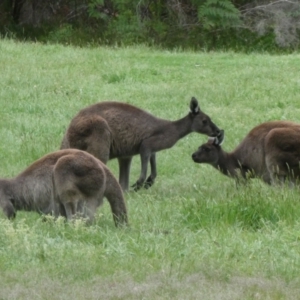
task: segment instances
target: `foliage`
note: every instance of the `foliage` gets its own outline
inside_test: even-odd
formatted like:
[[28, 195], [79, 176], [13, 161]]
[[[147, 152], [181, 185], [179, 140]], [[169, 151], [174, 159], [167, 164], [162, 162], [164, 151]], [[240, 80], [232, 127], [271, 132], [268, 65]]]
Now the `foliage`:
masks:
[[7, 24], [11, 23], [12, 21], [11, 15], [10, 13], [10, 9], [9, 0], [5, 0], [0, 2], [0, 27], [7, 26]]
[[243, 7], [242, 12], [242, 16], [245, 27], [255, 32], [260, 36], [273, 32], [275, 39], [277, 45], [284, 48], [290, 47], [293, 48], [297, 48], [299, 44], [300, 18], [300, 5], [299, 1], [288, 1], [280, 0], [278, 1], [264, 2], [256, 1]]
[[[240, 14], [238, 9], [233, 5], [231, 1], [225, 0], [227, 1], [221, 0], [208, 0], [198, 7], [198, 17], [200, 21], [202, 21], [204, 28], [209, 29], [213, 27], [222, 28], [231, 27], [235, 27], [240, 24]], [[197, 2], [199, 1], [194, 1]]]
[[21, 39], [37, 40], [47, 42], [58, 42], [77, 45], [122, 44], [132, 44], [141, 43], [172, 48], [190, 48], [211, 50], [218, 49], [231, 49], [237, 51], [248, 51], [254, 49], [258, 51], [279, 51], [278, 44], [281, 48], [294, 49], [298, 46], [298, 12], [297, 3], [278, 1], [264, 5], [259, 1], [249, 3], [244, 0], [171, 0], [165, 1], [143, 0], [126, 1], [122, 0], [49, 0], [41, 2], [36, 0], [20, 0], [12, 1], [6, 0], [0, 4], [0, 34]]

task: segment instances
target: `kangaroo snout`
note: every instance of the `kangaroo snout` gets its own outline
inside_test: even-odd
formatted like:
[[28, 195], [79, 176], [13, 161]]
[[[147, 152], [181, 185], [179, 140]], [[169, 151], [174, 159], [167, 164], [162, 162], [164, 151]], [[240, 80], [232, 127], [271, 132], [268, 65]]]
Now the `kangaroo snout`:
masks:
[[215, 125], [214, 131], [212, 135], [209, 136], [211, 137], [215, 137], [219, 136], [222, 131], [221, 129], [220, 129]]
[[16, 212], [14, 207], [12, 203], [10, 202], [12, 201], [7, 200], [7, 202], [2, 205], [1, 204], [3, 211], [8, 218], [9, 219], [14, 219], [16, 216]]
[[196, 163], [200, 163], [204, 162], [202, 153], [202, 149], [198, 149], [197, 151], [193, 153], [191, 157], [192, 157], [192, 160]]
[[197, 155], [196, 151], [195, 153], [192, 154], [192, 158], [194, 162], [198, 162], [196, 161]]
[[209, 137], [216, 137], [220, 134], [222, 130], [214, 123], [210, 120], [212, 119], [204, 120], [207, 121], [202, 123], [202, 124], [206, 124], [201, 128], [198, 128], [200, 129], [196, 131], [199, 133], [205, 134]]
[[207, 135], [211, 137], [216, 137], [220, 135], [223, 130], [219, 128], [216, 124], [212, 122], [212, 127], [211, 125], [212, 130], [212, 134]]

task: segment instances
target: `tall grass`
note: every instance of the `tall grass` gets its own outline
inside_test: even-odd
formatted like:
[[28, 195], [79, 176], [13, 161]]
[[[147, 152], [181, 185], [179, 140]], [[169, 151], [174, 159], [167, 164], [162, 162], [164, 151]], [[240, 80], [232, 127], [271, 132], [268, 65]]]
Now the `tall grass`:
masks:
[[[13, 222], [0, 217], [0, 299], [198, 299], [299, 299], [300, 242], [300, 205], [298, 189], [270, 187], [257, 180], [238, 188], [234, 182], [209, 166], [194, 164], [190, 156], [207, 137], [193, 133], [179, 141], [173, 148], [157, 153], [158, 175], [155, 185], [147, 190], [131, 191], [125, 195], [129, 213], [130, 228], [115, 229], [108, 203], [98, 210], [96, 223], [88, 227], [81, 221], [71, 224], [48, 217], [46, 222], [37, 213], [19, 212]], [[13, 177], [32, 162], [46, 153], [59, 149], [62, 136], [72, 117], [82, 108], [97, 101], [117, 100], [136, 105], [162, 118], [174, 120], [188, 113], [190, 96], [197, 97], [201, 107], [226, 134], [225, 149], [231, 151], [252, 127], [263, 121], [281, 119], [298, 121], [300, 111], [298, 95], [300, 90], [298, 60], [299, 54], [276, 56], [258, 54], [208, 53], [156, 50], [141, 46], [125, 48], [80, 48], [32, 43], [18, 43], [8, 40], [0, 40], [0, 177]], [[134, 183], [140, 173], [140, 161], [137, 156], [133, 161], [130, 183]], [[117, 177], [118, 173], [117, 161], [110, 161], [108, 165]]]
[[[279, 226], [282, 222], [286, 225], [294, 226], [298, 222], [298, 218], [300, 210], [299, 194], [292, 190], [285, 189], [284, 194], [278, 186], [272, 189], [261, 186], [263, 184], [254, 184], [251, 186], [239, 187], [237, 190], [228, 192], [224, 195], [212, 195], [208, 198], [184, 199], [183, 213], [186, 217], [186, 225], [194, 229], [216, 226], [237, 226], [245, 230], [258, 230], [266, 227], [275, 228]], [[226, 201], [223, 197], [230, 200]]]

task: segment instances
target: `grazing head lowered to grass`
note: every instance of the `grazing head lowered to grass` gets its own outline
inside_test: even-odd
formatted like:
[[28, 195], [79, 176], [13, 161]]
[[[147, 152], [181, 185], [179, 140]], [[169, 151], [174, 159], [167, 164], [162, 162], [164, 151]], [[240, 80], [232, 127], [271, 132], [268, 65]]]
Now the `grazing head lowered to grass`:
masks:
[[[143, 110], [132, 105], [118, 102], [103, 102], [95, 104], [81, 110], [72, 120], [65, 134], [60, 149], [73, 148], [84, 150], [92, 154], [106, 164], [109, 159], [117, 158], [119, 163], [119, 182], [124, 191], [129, 189], [129, 176], [132, 157], [139, 154], [141, 158], [141, 170], [140, 177], [133, 186], [136, 190], [143, 186], [150, 187], [154, 182], [157, 174], [156, 165], [156, 152], [165, 149], [170, 148], [180, 139], [192, 132], [196, 132], [212, 136], [216, 136], [220, 133], [218, 127], [213, 123], [208, 115], [201, 111], [197, 99], [193, 97], [190, 102], [190, 112], [184, 117], [176, 121], [171, 121], [158, 118]], [[151, 174], [147, 179], [147, 170], [149, 161], [151, 168]]]
[[259, 177], [265, 182], [269, 184], [281, 183], [287, 181], [293, 183], [299, 181], [300, 173], [300, 124], [289, 121], [269, 121], [261, 124], [253, 128], [236, 148], [231, 152], [225, 152], [221, 147], [224, 137], [224, 131], [221, 131], [217, 137], [200, 146], [196, 152], [192, 154], [193, 161], [197, 163], [206, 163], [211, 165], [227, 176], [238, 178], [241, 176], [246, 179], [253, 177]]
[[74, 149], [67, 149], [54, 152], [46, 155], [33, 163], [21, 173], [12, 179], [0, 179], [0, 205], [5, 215], [9, 218], [14, 218], [17, 210], [34, 211], [43, 214], [54, 214], [57, 218], [60, 214], [70, 220], [76, 216], [82, 216], [92, 222], [96, 209], [103, 203], [103, 197], [107, 198], [112, 211], [114, 220], [116, 225], [127, 223], [127, 212], [122, 190], [118, 182], [111, 172], [103, 163], [93, 156], [86, 152]]

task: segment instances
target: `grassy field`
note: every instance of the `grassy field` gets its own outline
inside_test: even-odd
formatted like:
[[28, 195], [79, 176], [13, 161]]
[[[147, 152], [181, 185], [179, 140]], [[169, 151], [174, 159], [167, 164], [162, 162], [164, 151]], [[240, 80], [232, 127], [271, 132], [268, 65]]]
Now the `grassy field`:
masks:
[[[193, 133], [179, 141], [173, 148], [157, 153], [158, 176], [155, 185], [148, 190], [130, 191], [125, 195], [129, 213], [130, 227], [125, 229], [115, 229], [108, 203], [99, 208], [95, 225], [86, 226], [80, 221], [68, 225], [61, 219], [44, 221], [37, 213], [19, 212], [13, 222], [0, 217], [0, 299], [245, 299], [300, 299], [300, 202], [299, 191], [286, 188], [270, 187], [255, 179], [248, 185], [237, 188], [234, 181], [220, 174], [210, 166], [194, 164], [190, 155], [206, 140], [205, 136]], [[276, 56], [260, 54], [210, 53], [153, 50], [142, 46], [130, 48], [101, 48], [87, 49], [49, 45], [19, 43], [0, 39], [0, 176], [5, 178], [14, 176], [35, 160], [47, 153], [58, 149], [64, 132], [71, 119], [81, 108], [98, 101], [117, 100], [136, 105], [162, 118], [173, 120], [183, 117], [188, 111], [190, 98], [194, 96], [199, 99], [200, 106], [226, 134], [224, 149], [231, 151], [253, 126], [268, 120], [300, 120], [300, 76], [299, 54]], [[133, 161], [130, 183], [134, 184], [140, 173], [140, 160], [137, 156]], [[117, 161], [110, 161], [108, 165], [117, 177]]]

